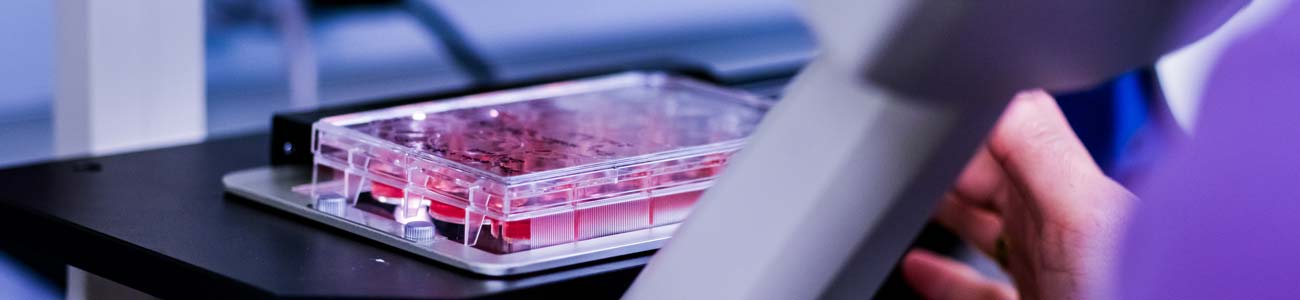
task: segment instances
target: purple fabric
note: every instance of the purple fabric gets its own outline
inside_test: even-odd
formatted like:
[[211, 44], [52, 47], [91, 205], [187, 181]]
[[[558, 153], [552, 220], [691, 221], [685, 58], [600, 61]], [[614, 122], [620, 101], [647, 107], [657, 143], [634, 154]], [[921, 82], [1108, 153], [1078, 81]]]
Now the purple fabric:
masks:
[[1116, 299], [1300, 299], [1300, 5], [1296, 2], [1263, 28], [1242, 38], [1228, 48], [1211, 76], [1193, 138], [1150, 177], [1148, 182], [1136, 190], [1141, 197], [1121, 251], [1116, 286]]

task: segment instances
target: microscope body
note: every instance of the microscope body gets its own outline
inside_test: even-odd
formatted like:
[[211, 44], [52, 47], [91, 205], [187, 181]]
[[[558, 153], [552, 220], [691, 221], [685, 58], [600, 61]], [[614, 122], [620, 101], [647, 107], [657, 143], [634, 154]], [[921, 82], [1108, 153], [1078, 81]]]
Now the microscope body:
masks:
[[1071, 90], [1088, 87], [1128, 70], [1154, 63], [1156, 59], [1211, 32], [1234, 14], [1246, 1], [1194, 0], [1002, 1], [898, 0], [872, 1], [811, 0], [806, 3], [804, 14], [821, 46], [819, 55], [796, 78], [716, 186], [709, 190], [667, 246], [659, 251], [627, 293], [627, 299], [758, 299], [865, 298], [876, 290], [913, 239], [1015, 93], [1025, 89]]

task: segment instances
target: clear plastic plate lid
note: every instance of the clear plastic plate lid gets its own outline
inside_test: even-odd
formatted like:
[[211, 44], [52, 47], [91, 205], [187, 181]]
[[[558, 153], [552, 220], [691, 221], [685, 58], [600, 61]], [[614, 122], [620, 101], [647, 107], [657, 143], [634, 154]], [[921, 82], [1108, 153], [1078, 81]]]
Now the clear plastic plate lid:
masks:
[[477, 225], [502, 223], [576, 211], [585, 207], [602, 206], [702, 190], [717, 174], [730, 155], [739, 148], [765, 114], [770, 102], [752, 95], [662, 73], [628, 73], [462, 97], [330, 117], [314, 124], [313, 148], [316, 163], [357, 179], [336, 180], [347, 176], [317, 176], [316, 185], [325, 186], [327, 179], [344, 182], [341, 192], [354, 200], [364, 190], [379, 198], [392, 198], [416, 216], [426, 210], [434, 220], [455, 221], [469, 229], [463, 236], [477, 236]]

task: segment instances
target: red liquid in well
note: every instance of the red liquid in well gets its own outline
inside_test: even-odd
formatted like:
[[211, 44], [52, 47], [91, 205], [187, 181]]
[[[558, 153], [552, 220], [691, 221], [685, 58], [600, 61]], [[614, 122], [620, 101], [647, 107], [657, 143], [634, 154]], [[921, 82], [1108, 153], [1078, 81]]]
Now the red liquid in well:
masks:
[[[502, 221], [488, 218], [490, 233], [481, 234], [477, 247], [497, 253], [505, 253], [547, 246], [616, 234], [680, 222], [685, 218], [703, 191], [690, 191], [674, 194], [647, 198], [615, 204], [599, 206], [514, 221]], [[434, 204], [435, 218], [443, 216], [463, 216], [464, 210], [444, 204]], [[482, 239], [489, 237], [501, 240], [496, 243], [486, 242]]]
[[703, 194], [702, 190], [655, 197], [650, 199], [652, 215], [652, 225], [656, 226], [680, 222], [685, 219], [693, 206]]
[[463, 224], [465, 220], [465, 210], [459, 207], [447, 204], [434, 200], [430, 200], [430, 216], [436, 219], [443, 221]]
[[[531, 219], [525, 219], [516, 221], [502, 222], [501, 228], [502, 236], [508, 240], [530, 240], [532, 233]], [[499, 222], [494, 220], [494, 223]]]
[[372, 196], [376, 197], [395, 198], [404, 198], [404, 191], [400, 188], [394, 187], [389, 185], [376, 182], [371, 183], [371, 192]]

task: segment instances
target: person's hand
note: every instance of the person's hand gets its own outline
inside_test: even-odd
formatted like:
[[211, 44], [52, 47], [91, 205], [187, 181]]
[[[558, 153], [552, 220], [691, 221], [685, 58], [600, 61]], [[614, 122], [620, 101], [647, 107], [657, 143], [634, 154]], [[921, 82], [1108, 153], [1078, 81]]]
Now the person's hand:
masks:
[[1003, 115], [987, 141], [966, 168], [951, 191], [946, 194], [935, 216], [937, 221], [980, 250], [996, 259], [1015, 282], [1016, 290], [1000, 282], [986, 279], [965, 264], [921, 250], [914, 250], [904, 258], [902, 269], [906, 281], [920, 294], [928, 299], [1017, 299], [1017, 293], [1020, 299], [1085, 299], [1092, 293], [1102, 291], [1113, 256], [1114, 246], [1129, 206], [1135, 199], [1127, 190], [1103, 174], [1073, 132], [1051, 96], [1040, 90], [1018, 94]]

